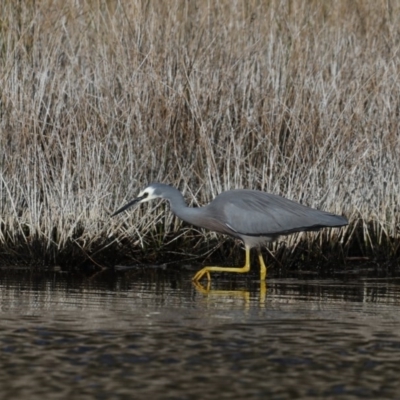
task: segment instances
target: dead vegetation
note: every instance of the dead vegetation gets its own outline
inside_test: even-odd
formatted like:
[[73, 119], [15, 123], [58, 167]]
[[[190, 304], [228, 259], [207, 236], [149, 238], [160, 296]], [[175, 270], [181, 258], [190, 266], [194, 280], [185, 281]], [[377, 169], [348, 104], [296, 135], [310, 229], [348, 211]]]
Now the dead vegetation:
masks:
[[[293, 262], [304, 254], [332, 254], [337, 258], [358, 256], [393, 258], [399, 257], [400, 151], [399, 143], [400, 85], [400, 1], [337, 1], [330, 4], [314, 0], [290, 1], [222, 0], [212, 1], [79, 1], [43, 0], [17, 3], [7, 0], [0, 4], [0, 260], [26, 260], [51, 264], [85, 259], [114, 261], [117, 254], [134, 259], [146, 259], [212, 252], [214, 233], [180, 229], [180, 223], [161, 205], [153, 204], [112, 220], [108, 215], [152, 181], [168, 182], [183, 190], [190, 205], [203, 205], [223, 190], [234, 188], [253, 188], [279, 194], [314, 207], [345, 215], [352, 221], [348, 228], [286, 238], [286, 246], [275, 244], [276, 262]], [[225, 256], [231, 246], [220, 247]]]

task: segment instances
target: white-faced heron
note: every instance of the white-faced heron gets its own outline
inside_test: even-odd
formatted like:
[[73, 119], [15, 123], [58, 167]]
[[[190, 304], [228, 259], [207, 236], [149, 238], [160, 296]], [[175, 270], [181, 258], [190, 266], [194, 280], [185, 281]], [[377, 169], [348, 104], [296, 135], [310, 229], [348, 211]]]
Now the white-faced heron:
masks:
[[245, 273], [250, 271], [250, 248], [257, 247], [258, 255], [260, 266], [260, 280], [266, 280], [266, 267], [261, 253], [260, 248], [268, 242], [276, 240], [280, 235], [286, 235], [302, 231], [315, 231], [325, 227], [339, 227], [347, 225], [348, 221], [345, 217], [307, 207], [283, 197], [255, 190], [245, 190], [241, 189], [226, 191], [220, 194], [206, 206], [197, 208], [188, 207], [180, 191], [169, 185], [158, 183], [152, 183], [139, 193], [138, 197], [115, 212], [112, 216], [116, 215], [133, 205], [146, 202], [158, 198], [165, 199], [169, 201], [172, 212], [182, 220], [199, 227], [204, 228], [220, 233], [229, 235], [242, 240], [245, 246], [245, 265], [240, 268], [213, 266], [205, 267], [196, 273], [192, 280], [199, 281], [205, 274], [210, 281], [210, 272], [226, 272]]

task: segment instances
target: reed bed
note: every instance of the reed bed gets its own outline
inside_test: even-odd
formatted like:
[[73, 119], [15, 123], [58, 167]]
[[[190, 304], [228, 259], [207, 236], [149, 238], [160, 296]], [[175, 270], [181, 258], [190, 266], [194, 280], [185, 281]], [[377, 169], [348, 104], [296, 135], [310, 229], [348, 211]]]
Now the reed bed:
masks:
[[78, 263], [85, 258], [102, 265], [124, 259], [159, 262], [171, 259], [187, 259], [196, 254], [205, 257], [237, 254], [232, 242], [216, 241], [216, 234], [187, 227], [169, 213], [164, 203], [153, 203], [110, 220], [110, 213], [135, 196], [142, 187], [155, 180], [180, 187], [191, 206], [204, 205], [224, 189], [251, 188], [279, 194], [311, 206], [348, 216], [349, 228], [289, 236], [271, 247], [274, 262], [290, 265], [314, 255], [342, 260], [353, 257], [397, 260], [399, 256], [400, 152], [400, 1], [347, 1], [289, 0], [143, 1], [41, 0], [22, 2], [3, 0], [0, 9], [0, 262], [33, 262], [45, 265]]

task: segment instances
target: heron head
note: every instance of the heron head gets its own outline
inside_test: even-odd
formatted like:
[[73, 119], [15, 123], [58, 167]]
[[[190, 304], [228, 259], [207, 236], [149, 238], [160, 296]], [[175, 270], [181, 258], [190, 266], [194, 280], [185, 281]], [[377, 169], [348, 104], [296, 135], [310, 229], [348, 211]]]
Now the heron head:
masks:
[[162, 190], [156, 185], [153, 184], [148, 186], [140, 192], [136, 198], [128, 203], [124, 206], [111, 215], [112, 216], [114, 216], [124, 211], [133, 205], [142, 203], [158, 198], [162, 197]]

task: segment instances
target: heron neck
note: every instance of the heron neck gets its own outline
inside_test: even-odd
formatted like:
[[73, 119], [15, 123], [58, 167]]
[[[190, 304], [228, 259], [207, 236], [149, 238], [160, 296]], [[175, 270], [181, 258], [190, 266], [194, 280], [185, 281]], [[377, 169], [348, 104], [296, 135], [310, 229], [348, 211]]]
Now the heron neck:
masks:
[[179, 191], [173, 199], [168, 199], [170, 202], [171, 211], [179, 218], [183, 220], [192, 224], [196, 225], [199, 208], [188, 207], [181, 193]]

